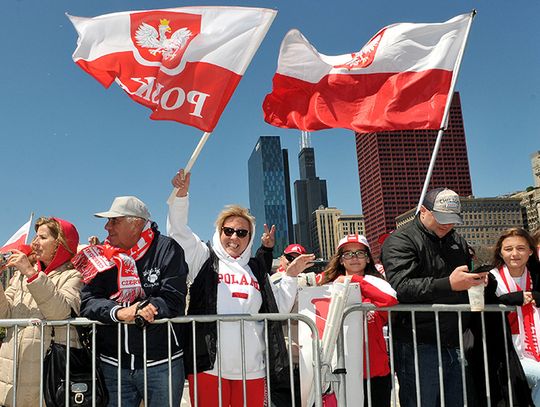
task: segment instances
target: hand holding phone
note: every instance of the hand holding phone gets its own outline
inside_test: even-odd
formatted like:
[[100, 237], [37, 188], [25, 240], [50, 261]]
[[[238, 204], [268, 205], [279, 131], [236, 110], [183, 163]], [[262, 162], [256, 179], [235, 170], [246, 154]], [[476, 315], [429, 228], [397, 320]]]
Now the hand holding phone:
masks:
[[494, 267], [493, 265], [489, 264], [483, 264], [477, 267], [473, 267], [473, 269], [469, 271], [472, 273], [477, 273], [475, 274], [482, 273], [486, 273], [493, 269]]

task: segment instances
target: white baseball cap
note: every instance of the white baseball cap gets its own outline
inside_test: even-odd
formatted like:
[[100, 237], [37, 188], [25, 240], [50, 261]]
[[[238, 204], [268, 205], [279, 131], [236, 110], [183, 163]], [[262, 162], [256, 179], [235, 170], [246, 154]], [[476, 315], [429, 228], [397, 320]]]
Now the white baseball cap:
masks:
[[94, 214], [94, 216], [102, 218], [115, 218], [119, 217], [128, 216], [138, 217], [146, 220], [150, 219], [151, 215], [146, 206], [141, 200], [134, 196], [122, 196], [120, 197], [116, 197], [113, 202], [109, 211]]
[[370, 250], [370, 246], [365, 236], [364, 235], [354, 234], [349, 234], [344, 237], [339, 241], [337, 249], [338, 250], [344, 245], [348, 243], [357, 243], [361, 244], [365, 246]]

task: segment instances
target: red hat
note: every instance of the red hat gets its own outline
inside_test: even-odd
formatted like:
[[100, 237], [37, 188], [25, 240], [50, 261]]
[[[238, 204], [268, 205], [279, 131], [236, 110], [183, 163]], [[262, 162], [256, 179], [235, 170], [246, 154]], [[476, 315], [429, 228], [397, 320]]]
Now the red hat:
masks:
[[289, 254], [294, 253], [299, 255], [306, 254], [306, 250], [302, 245], [298, 244], [291, 244], [285, 248], [284, 253], [285, 254]]
[[349, 234], [341, 239], [338, 244], [337, 250], [338, 250], [343, 246], [348, 243], [358, 243], [363, 245], [370, 249], [369, 243], [364, 235], [354, 234]]
[[389, 232], [381, 234], [378, 238], [377, 241], [379, 245], [382, 245], [385, 241], [390, 235], [392, 232], [393, 234], [393, 230]]

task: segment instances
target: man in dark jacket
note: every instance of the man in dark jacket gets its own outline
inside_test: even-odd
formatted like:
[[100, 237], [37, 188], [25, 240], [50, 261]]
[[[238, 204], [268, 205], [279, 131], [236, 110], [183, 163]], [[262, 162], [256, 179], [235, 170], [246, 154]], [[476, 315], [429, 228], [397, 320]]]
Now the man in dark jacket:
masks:
[[[462, 224], [460, 200], [457, 194], [450, 189], [438, 188], [427, 193], [420, 211], [410, 225], [391, 234], [382, 247], [382, 260], [388, 280], [397, 293], [399, 303], [424, 304], [453, 304], [468, 303], [467, 288], [485, 283], [487, 273], [479, 274], [468, 273], [471, 261], [466, 241], [453, 230], [455, 224]], [[440, 394], [435, 314], [427, 313], [415, 313], [417, 349], [419, 368], [421, 406], [436, 406], [440, 404]], [[459, 340], [460, 336], [457, 313], [440, 313], [439, 319], [444, 389], [446, 406], [463, 406], [463, 394]], [[395, 364], [400, 386], [400, 403], [402, 407], [417, 406], [416, 396], [415, 367], [411, 313], [401, 312], [393, 314], [392, 329], [395, 347]], [[462, 321], [464, 331], [469, 325], [469, 316], [464, 313]]]
[[[121, 392], [122, 406], [139, 406], [145, 392], [144, 377], [144, 361], [146, 356], [148, 406], [169, 405], [169, 390], [172, 398], [172, 405], [179, 406], [182, 395], [184, 380], [182, 329], [180, 324], [172, 324], [169, 332], [167, 324], [151, 324], [156, 319], [184, 316], [187, 268], [182, 248], [172, 239], [161, 235], [155, 223], [151, 221], [146, 205], [136, 197], [116, 197], [109, 211], [95, 214], [95, 216], [108, 219], [105, 228], [109, 234], [104, 244], [85, 248], [74, 260], [75, 267], [83, 274], [85, 285], [82, 291], [81, 315], [109, 325], [98, 326], [97, 347], [107, 387], [109, 392], [110, 406], [116, 406], [118, 397], [118, 363], [121, 365]], [[135, 322], [125, 325], [117, 326], [117, 322]], [[146, 351], [144, 347], [144, 329], [146, 333]], [[169, 389], [169, 376], [172, 382]]]

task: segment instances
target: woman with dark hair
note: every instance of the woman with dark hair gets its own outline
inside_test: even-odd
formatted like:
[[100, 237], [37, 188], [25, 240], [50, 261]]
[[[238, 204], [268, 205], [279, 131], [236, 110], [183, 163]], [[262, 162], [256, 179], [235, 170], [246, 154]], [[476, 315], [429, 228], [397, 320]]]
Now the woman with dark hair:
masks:
[[[26, 253], [15, 249], [4, 267], [13, 267], [17, 269], [5, 291], [0, 284], [0, 319], [21, 319], [32, 318], [52, 320], [61, 320], [70, 318], [72, 309], [78, 314], [80, 305], [81, 274], [72, 267], [71, 260], [76, 253], [79, 237], [77, 230], [70, 222], [57, 218], [39, 218], [35, 225], [36, 235], [33, 240], [31, 246], [37, 262], [34, 268]], [[14, 386], [13, 367], [16, 351], [17, 359], [16, 373], [17, 377], [16, 406], [36, 406], [40, 400], [41, 327], [37, 325], [20, 327], [16, 330], [12, 328], [7, 329], [6, 337], [0, 351], [0, 405], [12, 406]], [[55, 341], [65, 344], [66, 334], [66, 326], [56, 326]], [[43, 342], [46, 349], [51, 340], [51, 327], [45, 326]], [[74, 327], [72, 327], [70, 347], [78, 347], [78, 337]]]
[[[336, 282], [343, 282], [346, 276], [351, 276], [351, 283], [359, 283], [363, 303], [371, 303], [378, 307], [387, 307], [397, 304], [396, 293], [377, 270], [367, 240], [363, 235], [354, 234], [346, 236], [339, 241], [337, 251], [330, 260], [327, 268], [323, 273], [318, 275], [318, 285]], [[369, 311], [367, 317], [369, 348], [369, 375], [371, 387], [371, 406], [376, 407], [390, 407], [391, 379], [389, 362], [386, 344], [383, 334], [383, 328], [388, 319], [387, 312], [379, 311]], [[364, 405], [367, 406], [367, 380], [368, 374], [364, 347]]]
[[538, 291], [540, 283], [540, 266], [535, 241], [527, 231], [521, 228], [512, 228], [503, 233], [498, 240], [495, 247], [493, 261], [494, 268], [490, 271], [497, 283], [495, 294], [501, 303], [517, 306], [517, 310], [508, 314], [513, 344], [532, 392], [532, 398], [536, 406], [540, 407], [540, 314], [537, 306], [540, 302], [540, 292]]

